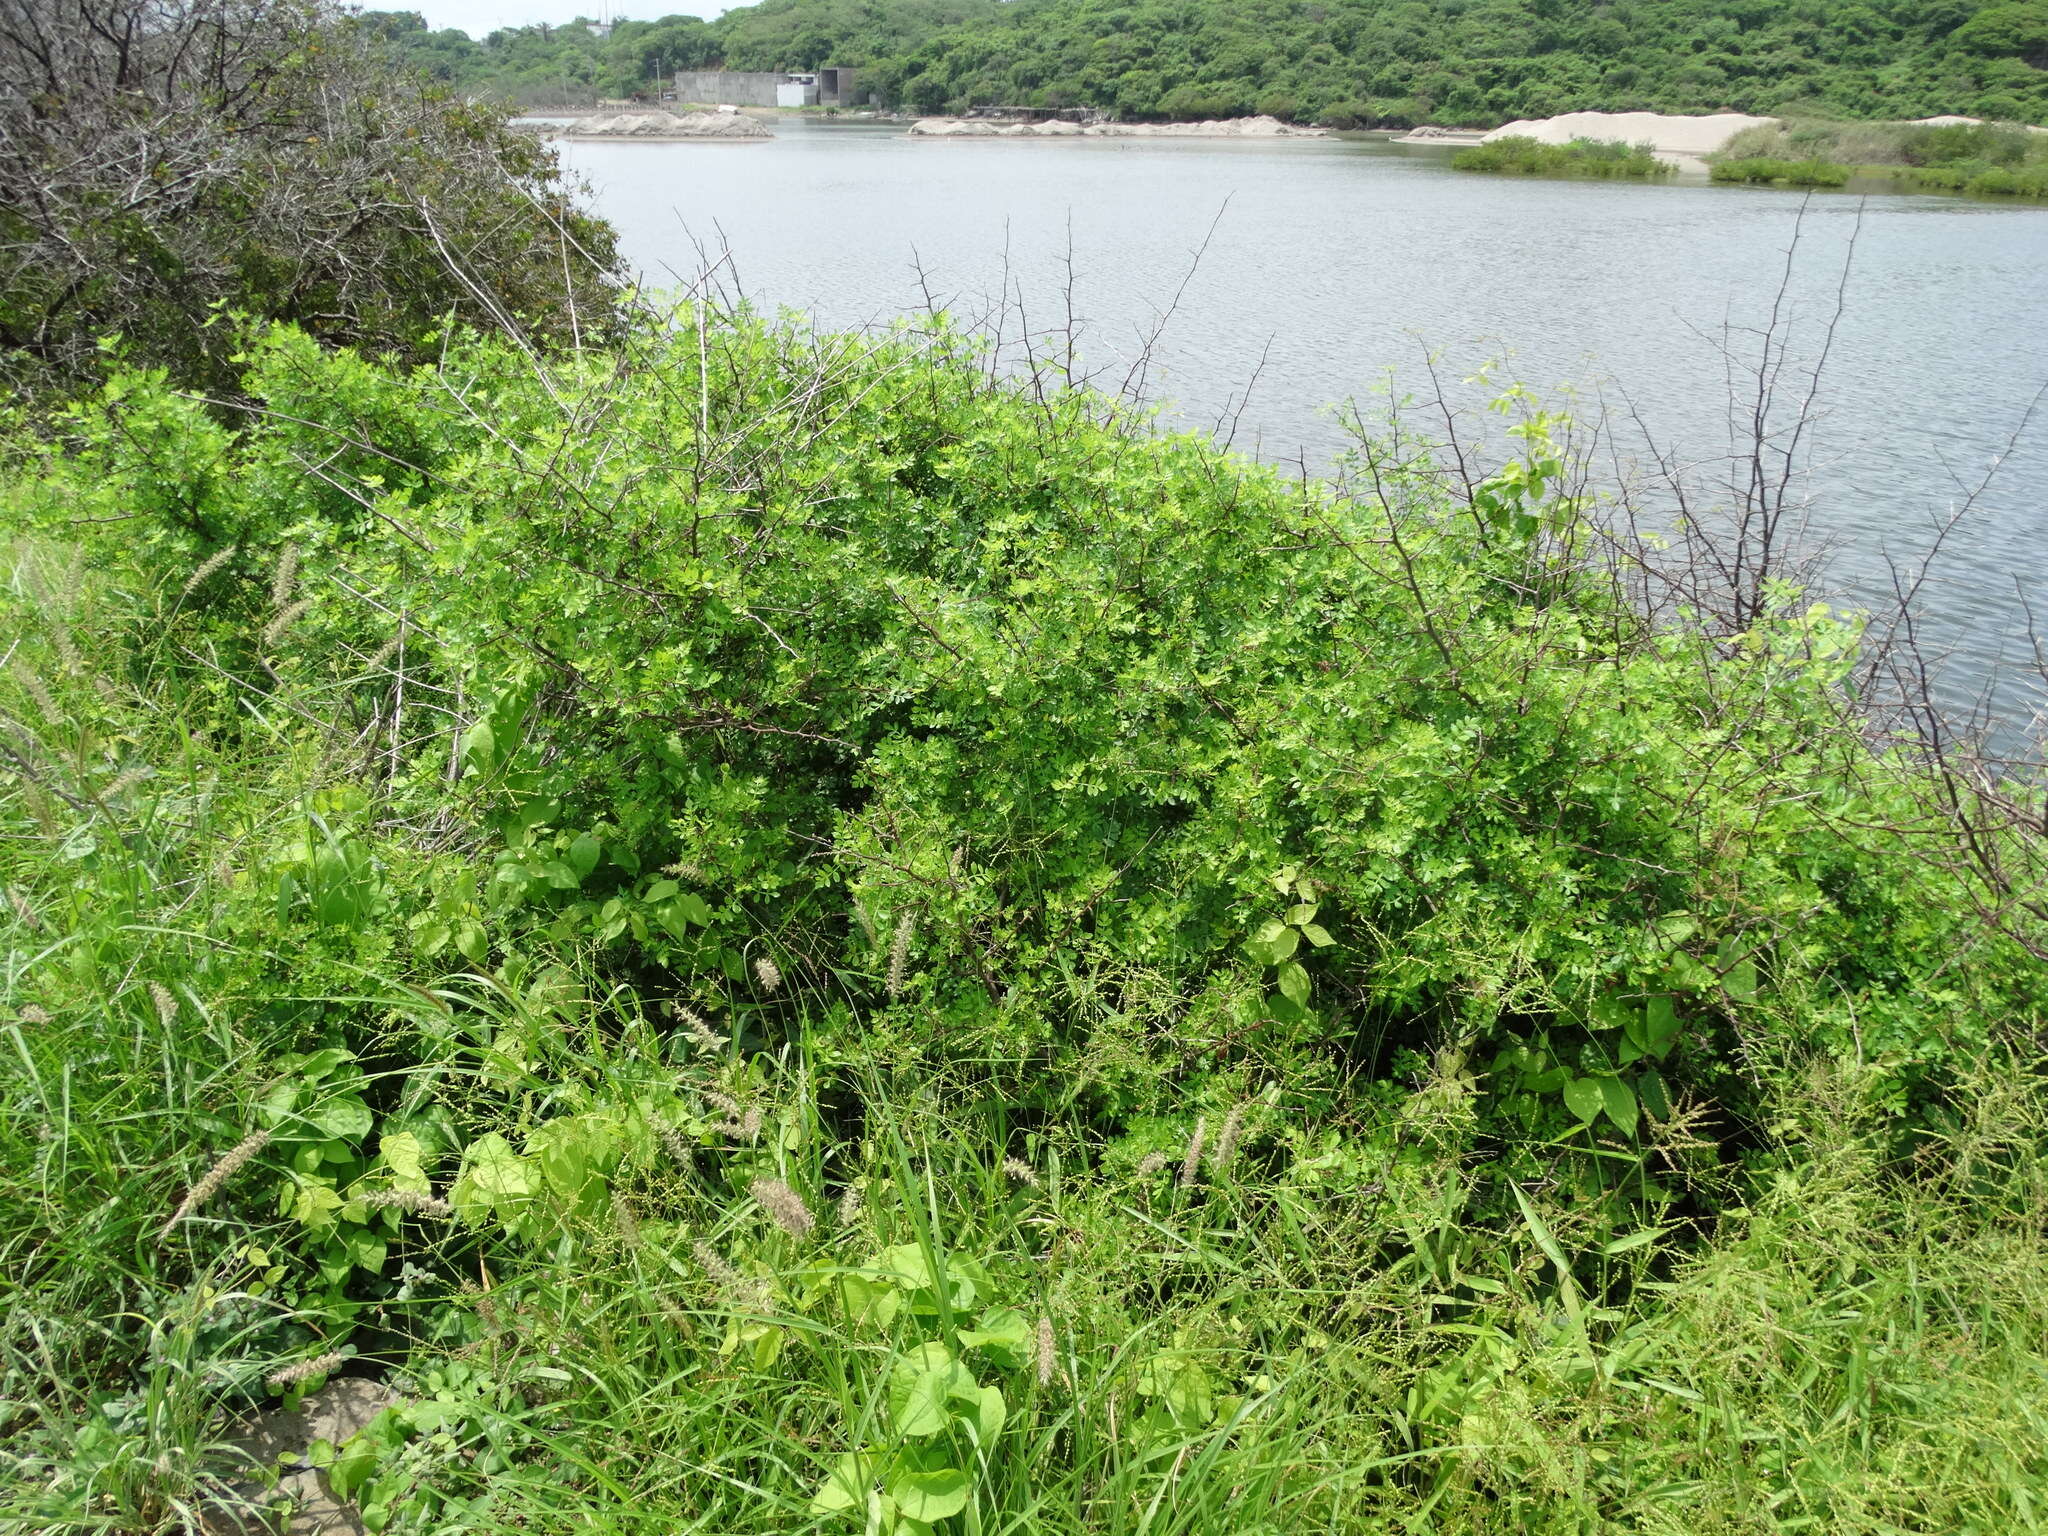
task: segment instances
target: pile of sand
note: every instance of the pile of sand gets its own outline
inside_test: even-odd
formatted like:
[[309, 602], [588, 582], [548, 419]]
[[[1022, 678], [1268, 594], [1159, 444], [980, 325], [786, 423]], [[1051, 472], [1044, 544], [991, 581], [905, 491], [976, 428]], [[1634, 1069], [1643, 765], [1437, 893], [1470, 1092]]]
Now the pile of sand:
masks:
[[567, 130], [571, 138], [692, 139], [762, 139], [773, 137], [769, 129], [757, 120], [736, 112], [694, 112], [679, 116], [665, 111], [633, 111], [582, 119]]
[[1184, 123], [1099, 123], [1084, 125], [1064, 121], [1014, 122], [986, 119], [928, 118], [915, 122], [908, 131], [911, 135], [927, 137], [1023, 138], [1118, 137], [1247, 138], [1311, 138], [1328, 136], [1326, 129], [1289, 125], [1267, 115], [1248, 118]]
[[1776, 122], [1774, 118], [1728, 113], [1699, 116], [1685, 116], [1644, 112], [1612, 113], [1585, 111], [1539, 120], [1516, 121], [1485, 134], [1481, 143], [1514, 136], [1560, 146], [1580, 138], [1648, 145], [1661, 156], [1698, 157], [1718, 152], [1739, 131]]

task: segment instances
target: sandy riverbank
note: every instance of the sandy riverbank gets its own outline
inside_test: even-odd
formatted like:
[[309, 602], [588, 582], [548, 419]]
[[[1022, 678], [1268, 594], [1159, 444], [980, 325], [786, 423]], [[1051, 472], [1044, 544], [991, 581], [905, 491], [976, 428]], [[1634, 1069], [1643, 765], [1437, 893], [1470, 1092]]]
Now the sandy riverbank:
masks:
[[1613, 113], [1586, 111], [1537, 120], [1519, 120], [1485, 132], [1427, 127], [1416, 129], [1394, 142], [1468, 146], [1515, 136], [1561, 146], [1578, 138], [1649, 145], [1658, 158], [1685, 169], [1705, 170], [1705, 156], [1718, 152], [1736, 134], [1748, 128], [1773, 123], [1777, 119], [1736, 113], [1691, 116], [1645, 112]]
[[1289, 125], [1267, 115], [1249, 118], [1181, 123], [1094, 123], [1085, 125], [1063, 121], [1029, 122], [935, 117], [917, 120], [907, 131], [911, 136], [953, 138], [1065, 138], [1088, 137], [1151, 138], [1227, 138], [1250, 139], [1315, 138], [1328, 137], [1327, 129]]
[[767, 124], [738, 111], [708, 111], [679, 114], [652, 110], [611, 113], [580, 118], [559, 128], [559, 136], [571, 140], [609, 140], [628, 139], [642, 141], [711, 140], [756, 141], [774, 137]]

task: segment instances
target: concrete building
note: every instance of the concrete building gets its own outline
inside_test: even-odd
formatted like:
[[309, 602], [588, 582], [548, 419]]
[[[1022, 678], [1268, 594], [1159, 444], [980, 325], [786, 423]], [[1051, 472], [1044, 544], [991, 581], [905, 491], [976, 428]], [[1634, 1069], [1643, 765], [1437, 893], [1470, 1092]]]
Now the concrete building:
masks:
[[675, 96], [678, 102], [691, 104], [775, 107], [827, 106], [836, 107], [856, 105], [854, 70], [835, 66], [804, 73], [709, 71], [678, 71], [675, 77]]

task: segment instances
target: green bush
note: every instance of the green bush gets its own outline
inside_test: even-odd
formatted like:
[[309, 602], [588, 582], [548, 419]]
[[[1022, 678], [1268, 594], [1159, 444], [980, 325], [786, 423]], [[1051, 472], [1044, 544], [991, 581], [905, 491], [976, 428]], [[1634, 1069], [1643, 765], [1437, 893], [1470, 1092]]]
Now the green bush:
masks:
[[1510, 394], [1511, 446], [1466, 481], [1395, 445], [1361, 441], [1340, 492], [1168, 436], [1093, 395], [1016, 389], [945, 327], [857, 338], [687, 311], [616, 348], [536, 361], [514, 340], [455, 335], [432, 368], [329, 349], [285, 326], [238, 336], [257, 413], [228, 424], [151, 372], [129, 372], [5, 452], [0, 882], [9, 952], [0, 1076], [4, 1524], [170, 1531], [226, 1497], [231, 1421], [350, 1373], [392, 1383], [401, 1400], [327, 1459], [330, 1481], [386, 1529], [1034, 1531], [1373, 1529], [1423, 1516], [1466, 1529], [2013, 1526], [2041, 1478], [2045, 1103], [2030, 1056], [2048, 1001], [2039, 922], [1998, 883], [2040, 879], [2033, 800], [2016, 821], [1865, 736], [1845, 697], [1859, 626], [1774, 586], [1738, 630], [1652, 624], [1630, 600], [1558, 418]]
[[1459, 150], [1450, 159], [1454, 169], [1501, 174], [1536, 174], [1581, 176], [1601, 178], [1643, 178], [1672, 174], [1673, 167], [1658, 158], [1647, 145], [1633, 147], [1621, 142], [1576, 139], [1565, 145], [1552, 145], [1521, 137], [1509, 137]]
[[1851, 175], [1850, 167], [1820, 160], [1791, 161], [1759, 157], [1718, 161], [1711, 166], [1710, 175], [1715, 182], [1799, 187], [1838, 188], [1846, 185]]

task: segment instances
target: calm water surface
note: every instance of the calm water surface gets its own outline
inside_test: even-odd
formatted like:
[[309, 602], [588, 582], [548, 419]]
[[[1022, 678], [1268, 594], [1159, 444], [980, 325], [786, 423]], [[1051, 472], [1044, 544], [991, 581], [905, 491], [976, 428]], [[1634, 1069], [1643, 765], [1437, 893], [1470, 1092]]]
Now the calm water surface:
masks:
[[[1006, 292], [1035, 331], [1064, 325], [1070, 264], [1084, 360], [1116, 383], [1181, 293], [1154, 351], [1149, 387], [1184, 424], [1220, 431], [1262, 457], [1325, 467], [1347, 441], [1331, 407], [1394, 380], [1406, 391], [1425, 387], [1424, 348], [1436, 351], [1460, 401], [1485, 398], [1463, 380], [1492, 359], [1494, 379], [1637, 414], [1665, 447], [1710, 476], [1728, 451], [1728, 375], [1717, 343], [1768, 318], [1803, 198], [1688, 179], [1656, 186], [1482, 177], [1448, 172], [1442, 153], [1370, 141], [914, 140], [896, 127], [783, 124], [769, 143], [563, 144], [647, 281], [667, 287], [695, 278], [707, 252], [728, 252], [741, 289], [758, 304], [802, 308], [830, 327], [878, 323], [934, 299], [969, 317], [988, 314]], [[1799, 234], [1789, 301], [1795, 363], [1815, 360], [1849, 253], [1845, 312], [1828, 357], [1803, 490], [1816, 528], [1834, 545], [1830, 595], [1873, 602], [1883, 589], [1885, 554], [1907, 555], [1998, 464], [1937, 574], [1935, 624], [1961, 689], [1996, 681], [2002, 717], [2016, 722], [2041, 702], [2020, 676], [2019, 588], [2048, 622], [2048, 406], [2025, 418], [2048, 377], [2048, 210], [1932, 196], [1812, 199]]]

